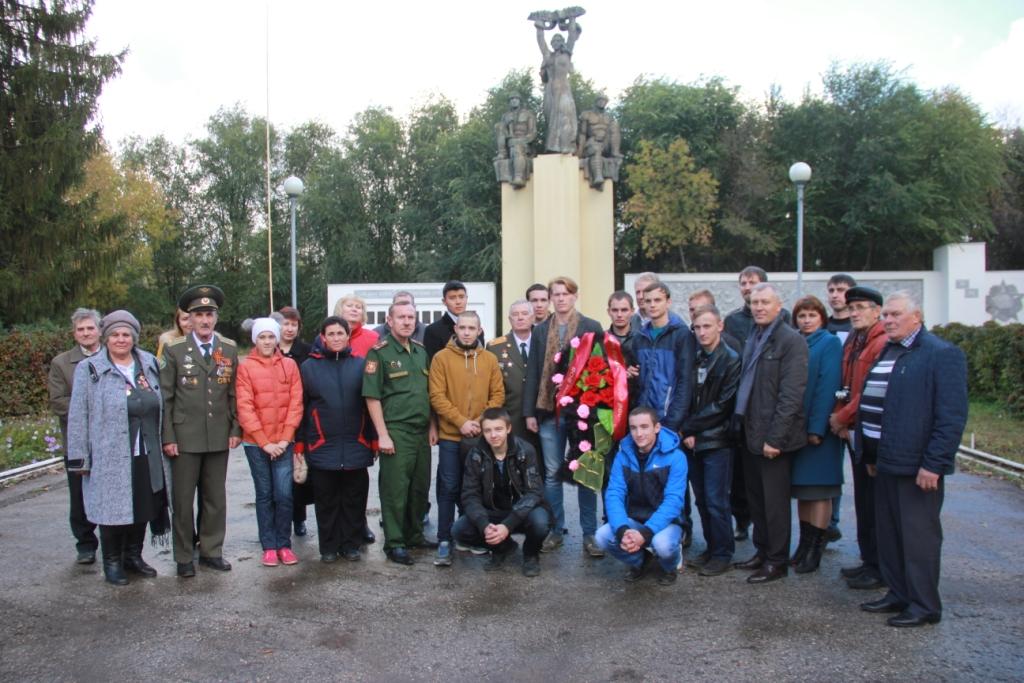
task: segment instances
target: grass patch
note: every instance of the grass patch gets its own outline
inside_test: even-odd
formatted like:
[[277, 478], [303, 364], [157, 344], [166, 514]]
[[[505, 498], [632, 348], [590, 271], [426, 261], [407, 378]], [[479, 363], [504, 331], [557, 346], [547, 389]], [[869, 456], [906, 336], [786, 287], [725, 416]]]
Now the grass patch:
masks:
[[963, 438], [964, 445], [970, 446], [971, 433], [974, 433], [976, 449], [1024, 464], [1024, 418], [1011, 413], [1001, 404], [994, 402], [972, 400], [970, 404], [968, 422]]
[[5, 418], [0, 421], [0, 471], [39, 461], [45, 460], [61, 455], [61, 438], [59, 424], [55, 416], [46, 416]]

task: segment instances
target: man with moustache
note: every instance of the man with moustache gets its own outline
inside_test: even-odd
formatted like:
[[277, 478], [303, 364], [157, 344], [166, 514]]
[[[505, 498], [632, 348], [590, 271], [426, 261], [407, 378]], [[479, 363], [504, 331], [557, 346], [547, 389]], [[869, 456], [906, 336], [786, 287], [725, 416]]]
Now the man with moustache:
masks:
[[179, 297], [178, 308], [188, 312], [194, 328], [192, 334], [174, 340], [165, 347], [161, 362], [161, 389], [163, 396], [163, 452], [171, 459], [174, 556], [179, 577], [194, 577], [193, 508], [197, 484], [200, 491], [202, 522], [199, 532], [200, 565], [219, 571], [230, 571], [231, 565], [222, 555], [227, 510], [226, 480], [229, 451], [241, 443], [241, 429], [236, 414], [235, 385], [238, 357], [236, 343], [215, 332], [219, 309], [224, 303], [224, 293], [214, 285], [200, 285], [188, 289]]
[[[510, 326], [508, 333], [488, 342], [486, 349], [497, 358], [503, 379], [505, 394], [504, 407], [509, 413], [513, 435], [529, 443], [534, 449], [536, 453], [540, 454], [540, 442], [537, 434], [526, 427], [526, 421], [523, 415], [523, 396], [526, 380], [526, 370], [532, 338], [534, 315], [533, 308], [526, 299], [520, 299], [513, 302], [508, 308], [508, 319]], [[546, 302], [546, 287], [544, 290]]]

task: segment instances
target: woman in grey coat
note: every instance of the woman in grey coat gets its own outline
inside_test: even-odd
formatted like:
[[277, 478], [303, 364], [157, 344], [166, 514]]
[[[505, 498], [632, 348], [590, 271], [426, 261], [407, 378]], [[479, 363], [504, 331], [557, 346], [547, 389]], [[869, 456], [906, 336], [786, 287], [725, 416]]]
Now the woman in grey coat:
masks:
[[148, 577], [156, 576], [156, 571], [141, 558], [147, 522], [151, 525], [155, 537], [165, 535], [169, 529], [170, 474], [162, 454], [160, 433], [162, 402], [159, 384], [159, 369], [155, 356], [136, 347], [141, 325], [131, 313], [120, 309], [109, 314], [101, 320], [101, 341], [105, 349], [77, 365], [69, 412], [68, 437], [68, 470], [83, 475], [83, 495], [87, 519], [99, 526], [105, 580], [116, 585], [128, 584], [125, 570]]

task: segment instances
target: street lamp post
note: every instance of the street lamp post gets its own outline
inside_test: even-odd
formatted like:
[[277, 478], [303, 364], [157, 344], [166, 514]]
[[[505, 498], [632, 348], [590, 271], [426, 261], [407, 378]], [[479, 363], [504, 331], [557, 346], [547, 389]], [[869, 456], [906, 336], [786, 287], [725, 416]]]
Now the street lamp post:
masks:
[[803, 220], [804, 188], [811, 178], [811, 168], [806, 162], [796, 162], [789, 169], [790, 180], [796, 185], [797, 195], [797, 298], [802, 297], [803, 263]]
[[304, 192], [304, 185], [302, 180], [295, 176], [291, 176], [284, 181], [284, 189], [289, 198], [291, 218], [290, 235], [291, 267], [291, 304], [293, 308], [297, 308], [297, 285], [296, 262], [296, 207], [298, 197]]

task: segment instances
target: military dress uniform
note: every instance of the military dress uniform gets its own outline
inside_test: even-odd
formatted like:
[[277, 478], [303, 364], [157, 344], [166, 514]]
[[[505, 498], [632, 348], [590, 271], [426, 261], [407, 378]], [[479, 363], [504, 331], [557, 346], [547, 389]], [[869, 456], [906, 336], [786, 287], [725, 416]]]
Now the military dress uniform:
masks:
[[430, 476], [430, 447], [428, 435], [430, 421], [429, 380], [429, 363], [424, 345], [411, 339], [405, 347], [389, 335], [371, 348], [366, 357], [362, 393], [364, 397], [380, 400], [387, 430], [396, 451], [390, 455], [382, 454], [380, 458], [379, 491], [385, 538], [384, 551], [418, 546], [424, 542], [423, 517], [427, 510]]
[[[162, 442], [177, 444], [179, 456], [171, 458], [174, 555], [178, 564], [191, 563], [193, 556], [193, 507], [197, 483], [200, 490], [202, 522], [199, 532], [201, 559], [221, 559], [225, 532], [226, 514], [226, 479], [230, 437], [241, 437], [241, 431], [236, 412], [235, 379], [238, 363], [238, 351], [234, 341], [214, 332], [208, 360], [194, 333], [174, 339], [163, 351], [160, 380], [164, 401]], [[211, 306], [211, 297], [201, 297], [181, 308], [189, 311]], [[192, 293], [191, 289], [181, 296], [184, 301]]]
[[513, 434], [523, 439], [533, 446], [536, 452], [540, 454], [540, 443], [538, 434], [527, 429], [523, 409], [523, 393], [526, 377], [527, 357], [523, 355], [520, 343], [511, 330], [507, 335], [497, 337], [489, 342], [485, 348], [497, 357], [503, 378], [505, 393], [504, 407], [509, 413], [512, 419]]

